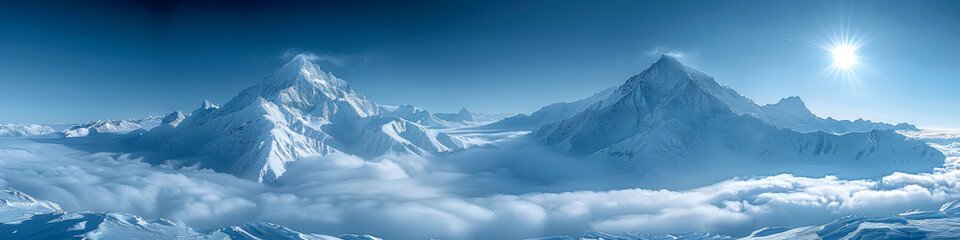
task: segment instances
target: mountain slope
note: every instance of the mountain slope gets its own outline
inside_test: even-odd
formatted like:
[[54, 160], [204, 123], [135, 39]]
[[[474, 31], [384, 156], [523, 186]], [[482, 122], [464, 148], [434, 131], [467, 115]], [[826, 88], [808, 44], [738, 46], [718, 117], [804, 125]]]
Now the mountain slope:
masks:
[[589, 107], [601, 101], [611, 95], [618, 87], [610, 87], [592, 95], [592, 96], [572, 102], [566, 102], [556, 103], [545, 106], [530, 114], [520, 114], [506, 118], [490, 124], [483, 126], [483, 128], [492, 129], [517, 130], [534, 130], [545, 125], [563, 120], [571, 117]]
[[61, 212], [64, 211], [55, 203], [36, 199], [22, 192], [10, 189], [0, 190], [0, 223], [23, 220], [28, 218], [33, 214], [37, 214]]
[[[725, 165], [730, 169], [754, 165], [747, 162], [788, 163], [833, 166], [870, 163], [875, 167], [862, 171], [885, 174], [895, 170], [929, 169], [943, 163], [943, 155], [921, 142], [909, 140], [894, 132], [875, 130], [870, 132], [836, 135], [822, 132], [802, 133], [763, 122], [763, 108], [729, 88], [721, 86], [709, 76], [688, 67], [671, 57], [664, 56], [648, 69], [630, 79], [607, 98], [568, 119], [539, 128], [533, 135], [543, 142], [575, 155], [589, 156], [594, 159], [613, 160], [625, 167], [643, 173], [651, 170], [670, 169], [681, 171], [695, 166], [710, 167]], [[780, 164], [773, 169], [785, 168]]]
[[151, 147], [176, 155], [200, 155], [208, 158], [192, 158], [199, 162], [184, 162], [258, 181], [272, 181], [285, 173], [287, 163], [311, 156], [342, 152], [370, 158], [392, 152], [409, 153], [421, 155], [446, 152], [465, 147], [463, 138], [433, 131], [401, 118], [385, 115], [375, 102], [356, 92], [344, 81], [323, 71], [304, 56], [297, 56], [282, 67], [256, 85], [246, 89], [221, 107], [205, 102], [191, 114], [173, 127], [158, 128], [145, 133], [135, 133], [134, 140], [142, 146]]

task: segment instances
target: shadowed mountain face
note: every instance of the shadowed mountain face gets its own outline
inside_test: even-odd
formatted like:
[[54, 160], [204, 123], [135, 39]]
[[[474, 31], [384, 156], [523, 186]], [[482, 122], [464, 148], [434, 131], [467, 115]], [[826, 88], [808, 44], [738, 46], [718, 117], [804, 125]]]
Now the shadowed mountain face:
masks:
[[[663, 56], [660, 60], [638, 75], [631, 78], [608, 97], [567, 119], [540, 128], [533, 134], [543, 142], [569, 153], [597, 159], [612, 159], [625, 167], [644, 173], [657, 170], [670, 169], [681, 171], [692, 167], [723, 166], [732, 169], [750, 168], [752, 162], [764, 162], [782, 166], [793, 164], [831, 166], [854, 166], [868, 164], [874, 167], [866, 171], [857, 170], [855, 176], [878, 176], [895, 171], [916, 171], [933, 168], [943, 163], [944, 155], [919, 141], [910, 140], [892, 131], [885, 131], [878, 127], [862, 132], [837, 135], [829, 128], [820, 128], [826, 120], [813, 116], [798, 98], [787, 99], [776, 105], [761, 107], [729, 88], [720, 85], [712, 78], [703, 73], [690, 68], [670, 56]], [[764, 172], [787, 170], [783, 167], [763, 168]], [[829, 172], [811, 172], [810, 174], [825, 174]], [[796, 121], [779, 121], [783, 119], [792, 119]], [[747, 171], [740, 174], [752, 174]]]

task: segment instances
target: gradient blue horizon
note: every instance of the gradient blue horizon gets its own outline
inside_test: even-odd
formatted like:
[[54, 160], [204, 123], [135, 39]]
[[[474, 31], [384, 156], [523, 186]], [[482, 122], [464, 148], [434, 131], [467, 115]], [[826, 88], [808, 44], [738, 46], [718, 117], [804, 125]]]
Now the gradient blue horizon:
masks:
[[[129, 118], [197, 108], [204, 99], [221, 104], [274, 71], [294, 53], [313, 52], [322, 68], [344, 79], [361, 93], [382, 104], [410, 104], [438, 112], [454, 112], [463, 107], [479, 112], [529, 113], [546, 104], [583, 98], [606, 87], [618, 85], [646, 68], [663, 53], [682, 54], [681, 61], [712, 76], [762, 105], [799, 95], [816, 115], [841, 119], [865, 119], [895, 123], [906, 122], [927, 128], [959, 128], [960, 76], [960, 46], [954, 43], [960, 36], [959, 2], [943, 1], [906, 2], [902, 1], [661, 1], [489, 1], [467, 2], [440, 1], [396, 2], [276, 2], [118, 1], [78, 2], [17, 1], [0, 4], [0, 123], [54, 123]], [[846, 81], [827, 73], [832, 56], [818, 45], [844, 27], [868, 41], [858, 52], [865, 64], [856, 81]]]

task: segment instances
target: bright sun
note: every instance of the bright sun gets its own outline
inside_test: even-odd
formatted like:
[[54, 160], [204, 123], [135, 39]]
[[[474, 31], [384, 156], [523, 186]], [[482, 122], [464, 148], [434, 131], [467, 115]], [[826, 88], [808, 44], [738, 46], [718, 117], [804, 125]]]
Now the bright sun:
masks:
[[832, 56], [832, 62], [826, 70], [844, 83], [852, 85], [860, 83], [859, 75], [868, 67], [864, 63], [865, 59], [858, 55], [858, 52], [866, 43], [865, 39], [857, 36], [856, 34], [852, 33], [849, 27], [842, 27], [826, 41], [816, 44], [826, 51]]
[[849, 45], [839, 45], [841, 46], [836, 46], [831, 49], [834, 61], [833, 65], [840, 69], [849, 69], [853, 67], [857, 64], [856, 47]]

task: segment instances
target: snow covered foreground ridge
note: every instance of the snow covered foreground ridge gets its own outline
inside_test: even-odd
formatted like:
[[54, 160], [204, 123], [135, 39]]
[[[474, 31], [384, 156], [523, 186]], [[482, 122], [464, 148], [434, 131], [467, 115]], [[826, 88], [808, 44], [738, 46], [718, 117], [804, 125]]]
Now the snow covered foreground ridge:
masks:
[[92, 212], [67, 213], [54, 203], [35, 199], [19, 191], [7, 189], [0, 191], [0, 239], [168, 239], [204, 239], [239, 240], [243, 239], [312, 240], [382, 240], [369, 235], [344, 234], [335, 237], [326, 235], [299, 232], [276, 224], [261, 222], [250, 222], [240, 226], [232, 226], [210, 231], [199, 231], [180, 223], [176, 223], [163, 219], [147, 220], [133, 214]]
[[[381, 240], [369, 235], [346, 234], [335, 236], [299, 232], [276, 224], [261, 222], [250, 222], [240, 226], [232, 226], [209, 231], [198, 231], [182, 223], [176, 223], [163, 219], [147, 220], [133, 214], [84, 212], [76, 213], [67, 213], [54, 203], [35, 199], [21, 192], [7, 189], [0, 191], [0, 239], [268, 239]], [[848, 216], [823, 225], [792, 228], [786, 227], [767, 227], [754, 231], [749, 235], [740, 239], [935, 239], [960, 239], [960, 203], [953, 201], [945, 204], [938, 211], [911, 211], [888, 217]], [[734, 239], [733, 237], [707, 233], [693, 233], [654, 235], [636, 233], [614, 234], [590, 230], [578, 239], [591, 240], [705, 239]], [[568, 236], [535, 238], [541, 240], [560, 240], [577, 239]]]
[[[840, 239], [960, 239], [960, 202], [956, 201], [945, 203], [938, 211], [911, 211], [887, 217], [851, 216], [844, 217], [823, 225], [810, 226], [793, 228], [785, 227], [767, 227], [756, 230], [746, 237], [738, 238], [722, 235], [706, 233], [693, 233], [654, 235], [638, 233], [613, 234], [596, 231], [586, 232], [579, 240], [687, 240], [725, 240], [732, 239], [755, 240], [788, 240], [797, 239], [812, 240], [823, 239], [827, 240]], [[554, 236], [527, 240], [571, 240], [578, 239], [567, 236]]]
[[863, 171], [876, 171], [873, 175], [880, 176], [895, 171], [921, 171], [942, 165], [944, 155], [920, 141], [907, 138], [891, 130], [916, 128], [907, 124], [893, 125], [863, 121], [840, 121], [816, 117], [807, 109], [799, 98], [788, 98], [777, 104], [760, 106], [728, 87], [719, 85], [712, 77], [684, 65], [672, 57], [664, 56], [640, 74], [632, 77], [606, 98], [567, 119], [541, 127], [533, 133], [543, 142], [570, 153], [596, 159], [612, 159], [641, 173], [657, 169], [683, 169], [694, 165], [731, 164], [730, 159], [748, 159], [776, 164], [796, 163], [854, 167], [868, 161], [876, 167]]
[[206, 156], [208, 160], [194, 163], [188, 163], [258, 181], [271, 181], [283, 175], [289, 163], [308, 157], [340, 152], [367, 158], [377, 157], [389, 153], [425, 155], [455, 151], [468, 147], [468, 143], [460, 137], [428, 129], [405, 119], [389, 115], [375, 102], [356, 92], [344, 81], [324, 71], [300, 54], [254, 86], [246, 89], [221, 107], [206, 102], [178, 124], [158, 127], [147, 132], [132, 132], [134, 141], [141, 146], [159, 148], [155, 150], [179, 155], [196, 154]]

